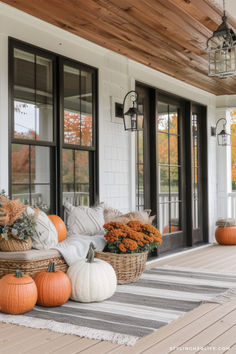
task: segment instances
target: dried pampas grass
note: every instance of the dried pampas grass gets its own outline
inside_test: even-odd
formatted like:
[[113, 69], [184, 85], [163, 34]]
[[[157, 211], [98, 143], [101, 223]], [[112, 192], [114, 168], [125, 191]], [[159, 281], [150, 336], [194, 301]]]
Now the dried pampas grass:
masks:
[[26, 205], [21, 204], [19, 200], [11, 200], [6, 197], [2, 194], [0, 197], [1, 204], [0, 209], [0, 224], [1, 226], [5, 226], [7, 224], [10, 226], [14, 224], [15, 221], [23, 217], [22, 213], [24, 212], [27, 207]]

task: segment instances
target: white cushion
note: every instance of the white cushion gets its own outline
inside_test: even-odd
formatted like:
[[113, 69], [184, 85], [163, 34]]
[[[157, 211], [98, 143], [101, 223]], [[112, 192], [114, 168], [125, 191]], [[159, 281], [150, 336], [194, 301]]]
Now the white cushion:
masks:
[[[57, 245], [58, 243], [58, 236], [57, 231], [54, 225], [50, 219], [48, 218], [47, 214], [40, 210], [38, 213], [36, 220], [35, 233], [32, 237], [33, 244], [33, 248], [38, 250], [51, 248]], [[33, 215], [35, 212], [32, 208], [28, 207], [25, 212], [29, 215]]]
[[100, 234], [104, 234], [104, 227], [103, 229], [104, 222], [104, 218], [103, 214], [104, 210], [104, 206], [100, 204], [99, 206], [91, 208], [90, 207], [80, 206], [75, 207], [71, 206], [70, 211], [67, 222], [68, 235], [86, 235], [91, 236]]

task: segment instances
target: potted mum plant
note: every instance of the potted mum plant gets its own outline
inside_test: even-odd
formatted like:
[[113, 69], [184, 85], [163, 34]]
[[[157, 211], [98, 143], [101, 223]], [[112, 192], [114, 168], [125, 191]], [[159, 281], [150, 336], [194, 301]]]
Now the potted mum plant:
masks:
[[137, 281], [144, 270], [148, 253], [161, 244], [162, 240], [160, 231], [152, 225], [147, 224], [143, 224], [139, 221], [131, 221], [127, 224], [119, 222], [111, 222], [104, 225], [105, 230], [107, 231], [104, 237], [106, 238], [107, 242], [103, 252], [95, 252], [95, 257], [105, 260], [112, 265], [115, 270], [117, 276], [118, 284], [124, 284]]
[[35, 216], [29, 216], [24, 213], [27, 207], [27, 206], [22, 204], [17, 200], [7, 198], [3, 191], [0, 195], [0, 249], [7, 252], [12, 251], [21, 251], [28, 250], [32, 248], [32, 242], [31, 238], [35, 231]]

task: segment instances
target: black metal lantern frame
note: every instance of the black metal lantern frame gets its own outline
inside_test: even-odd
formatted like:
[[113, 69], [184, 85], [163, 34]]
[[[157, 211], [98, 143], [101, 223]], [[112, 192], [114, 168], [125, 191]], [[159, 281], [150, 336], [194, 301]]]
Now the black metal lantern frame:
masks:
[[207, 42], [208, 60], [209, 67], [208, 70], [208, 75], [223, 78], [236, 75], [236, 35], [232, 28], [229, 28], [225, 11], [225, 0], [223, 0], [223, 9], [222, 23], [208, 40]]
[[219, 146], [230, 146], [231, 144], [231, 134], [230, 134], [226, 132], [226, 127], [227, 121], [225, 118], [221, 118], [217, 121], [216, 126], [216, 127], [211, 127], [211, 134], [212, 136], [216, 136], [217, 128], [219, 122], [223, 121], [223, 129], [217, 135], [217, 141]]
[[[138, 101], [139, 97], [137, 92], [133, 90], [130, 90], [125, 96], [123, 102], [123, 113], [124, 127], [126, 131], [136, 131], [143, 130], [143, 115], [139, 112], [138, 107]], [[124, 107], [128, 104], [126, 103], [129, 97], [130, 101], [131, 99], [132, 105], [126, 112]]]

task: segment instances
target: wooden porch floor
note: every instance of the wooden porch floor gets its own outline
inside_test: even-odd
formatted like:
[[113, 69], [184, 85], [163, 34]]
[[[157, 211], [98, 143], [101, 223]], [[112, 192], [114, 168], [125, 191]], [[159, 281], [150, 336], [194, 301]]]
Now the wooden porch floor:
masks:
[[[182, 346], [182, 351], [194, 353], [199, 353], [202, 346], [209, 346], [209, 350], [204, 350], [204, 352], [218, 353], [236, 353], [236, 301], [231, 302], [223, 305], [213, 304], [204, 304], [190, 312], [181, 318], [158, 330], [138, 341], [134, 347], [121, 346], [107, 342], [96, 340], [90, 340], [70, 335], [65, 335], [45, 330], [40, 330], [5, 324], [0, 323], [0, 353], [16, 354], [20, 353], [37, 354], [46, 354], [50, 353], [67, 354], [83, 353], [84, 354], [100, 354], [111, 353], [122, 354], [131, 353], [136, 354], [140, 353], [153, 354], [178, 353]], [[236, 272], [236, 246], [226, 246], [213, 245], [165, 259], [161, 259], [150, 266], [166, 265], [189, 267], [199, 269], [209, 269], [223, 271]], [[230, 347], [229, 351], [224, 347]], [[174, 347], [179, 348], [175, 350]]]

